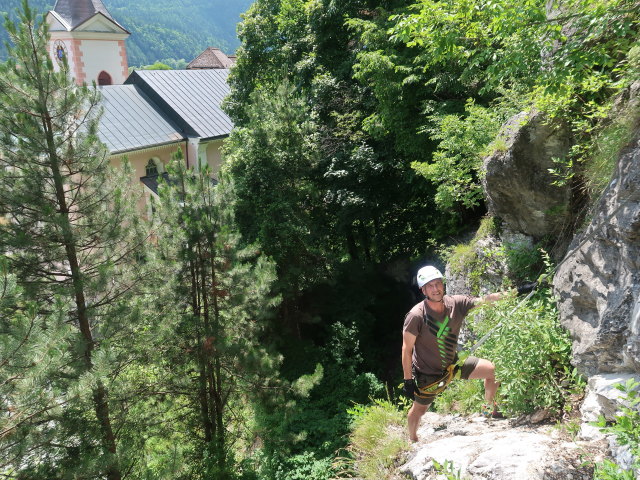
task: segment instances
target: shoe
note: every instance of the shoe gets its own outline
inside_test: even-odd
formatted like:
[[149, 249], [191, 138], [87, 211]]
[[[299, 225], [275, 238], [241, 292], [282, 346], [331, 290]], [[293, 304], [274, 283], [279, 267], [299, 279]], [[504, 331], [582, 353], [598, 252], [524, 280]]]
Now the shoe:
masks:
[[494, 403], [493, 409], [490, 409], [488, 405], [484, 404], [483, 403], [482, 410], [482, 415], [487, 418], [502, 419], [506, 418]]

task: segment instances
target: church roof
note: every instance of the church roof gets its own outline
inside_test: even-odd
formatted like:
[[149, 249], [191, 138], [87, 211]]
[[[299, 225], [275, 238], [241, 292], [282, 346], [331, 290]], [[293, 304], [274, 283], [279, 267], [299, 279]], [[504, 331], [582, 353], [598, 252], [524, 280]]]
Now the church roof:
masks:
[[222, 52], [219, 48], [212, 47], [208, 47], [197, 57], [187, 65], [186, 69], [225, 69], [229, 68], [234, 64], [235, 56], [228, 56]]
[[183, 134], [178, 126], [136, 85], [116, 85], [100, 87], [103, 113], [99, 123], [99, 135], [101, 139], [107, 146], [111, 154], [121, 153], [159, 145], [173, 143], [183, 140]]
[[52, 11], [62, 18], [67, 25], [73, 30], [97, 14], [101, 14], [114, 23], [125, 30], [110, 14], [104, 5], [101, 0], [57, 0]]
[[124, 83], [138, 86], [150, 99], [164, 111], [173, 122], [181, 128], [186, 135], [209, 139], [229, 136], [234, 124], [221, 107], [223, 99], [229, 94], [230, 90], [227, 81], [229, 69], [211, 69], [207, 70], [135, 70]]

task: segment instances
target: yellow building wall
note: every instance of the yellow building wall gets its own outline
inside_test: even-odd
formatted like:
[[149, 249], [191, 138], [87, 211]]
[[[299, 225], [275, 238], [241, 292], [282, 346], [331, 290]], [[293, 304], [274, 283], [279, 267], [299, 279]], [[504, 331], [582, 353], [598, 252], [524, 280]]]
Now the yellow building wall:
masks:
[[[110, 160], [112, 165], [117, 167], [122, 165], [123, 159], [126, 157], [131, 165], [133, 170], [131, 181], [134, 186], [140, 190], [141, 197], [138, 203], [138, 209], [144, 215], [149, 214], [150, 198], [152, 193], [140, 180], [141, 177], [146, 176], [146, 168], [150, 159], [154, 159], [154, 163], [159, 164], [158, 172], [163, 173], [165, 164], [166, 165], [179, 148], [182, 152], [184, 160], [193, 169], [195, 160], [194, 158], [186, 158], [189, 156], [193, 157], [193, 152], [187, 153], [189, 150], [185, 141], [180, 143], [146, 149], [121, 155], [111, 155]], [[206, 153], [206, 161], [213, 175], [217, 179], [223, 160], [222, 152], [223, 140], [214, 140], [202, 145]]]
[[206, 148], [207, 162], [212, 173], [217, 180], [218, 176], [223, 160], [222, 154], [223, 140], [215, 140], [208, 143]]
[[120, 155], [113, 155], [110, 159], [112, 165], [117, 167], [121, 166], [124, 158], [126, 157], [131, 165], [133, 170], [133, 174], [131, 180], [133, 185], [140, 190], [142, 195], [138, 203], [138, 208], [143, 215], [146, 215], [150, 204], [151, 191], [140, 181], [141, 177], [146, 176], [146, 167], [150, 159], [154, 159], [154, 163], [160, 162], [159, 174], [164, 171], [164, 167], [179, 148], [181, 150], [186, 162], [186, 152], [184, 143], [179, 143], [152, 148]]

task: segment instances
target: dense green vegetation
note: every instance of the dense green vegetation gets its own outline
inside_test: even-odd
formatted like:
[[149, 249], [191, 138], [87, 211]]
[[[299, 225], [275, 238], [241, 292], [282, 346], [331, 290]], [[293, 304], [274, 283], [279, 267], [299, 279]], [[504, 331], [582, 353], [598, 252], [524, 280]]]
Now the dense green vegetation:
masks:
[[[625, 140], [624, 121], [613, 136], [605, 133], [611, 98], [638, 77], [635, 56], [639, 13], [636, 1], [571, 1], [550, 16], [543, 1], [435, 1], [333, 2], [294, 0], [256, 0], [239, 28], [242, 45], [231, 78], [232, 94], [226, 105], [237, 126], [227, 146], [228, 170], [234, 179], [238, 225], [248, 241], [258, 241], [276, 263], [283, 302], [276, 321], [306, 339], [322, 339], [319, 328], [338, 319], [328, 315], [322, 291], [339, 285], [341, 297], [354, 298], [341, 276], [346, 268], [368, 278], [370, 288], [393, 284], [389, 278], [370, 276], [371, 268], [437, 255], [438, 245], [476, 223], [485, 208], [481, 183], [481, 158], [492, 150], [504, 148], [497, 134], [503, 122], [518, 111], [541, 110], [551, 120], [571, 131], [574, 146], [569, 157], [558, 160], [558, 181], [571, 183], [573, 216], [578, 220], [610, 177], [613, 163], [605, 163], [594, 174], [592, 153], [608, 142], [612, 159]], [[503, 325], [482, 352], [497, 363], [502, 372], [504, 408], [514, 414], [544, 407], [561, 413], [572, 390], [580, 387], [580, 379], [569, 365], [569, 341], [557, 324], [557, 313], [548, 291], [517, 313], [518, 322]], [[537, 278], [542, 269], [541, 255], [507, 247], [496, 254], [511, 267], [511, 281]], [[349, 315], [357, 319], [381, 308], [390, 297], [377, 295], [370, 305], [350, 305]], [[476, 326], [478, 334], [490, 328], [514, 306], [506, 303]], [[525, 367], [541, 377], [528, 384], [518, 372], [515, 358], [528, 357]], [[477, 410], [481, 401], [477, 384], [467, 396], [467, 409]], [[398, 295], [396, 331], [411, 299]], [[468, 265], [477, 287], [482, 282], [483, 264]], [[362, 337], [371, 326], [354, 321], [355, 332]], [[266, 478], [295, 478], [295, 470], [286, 475], [274, 472]], [[315, 457], [323, 448], [306, 444]], [[393, 386], [399, 375], [383, 377]], [[388, 351], [389, 345], [379, 345], [378, 352]], [[552, 246], [556, 239], [542, 239]]]
[[138, 1], [134, 4], [126, 0], [105, 0], [105, 5], [109, 11], [132, 35], [127, 43], [129, 65], [136, 66], [151, 64], [157, 61], [171, 65], [183, 58], [188, 63], [209, 46], [217, 47], [229, 54], [233, 53], [239, 45], [236, 33], [236, 25], [240, 20], [240, 14], [250, 6], [252, 0], [236, 0], [232, 1], [218, 0], [194, 0], [187, 2]]
[[[241, 44], [226, 106], [236, 126], [225, 146], [227, 162], [216, 187], [205, 170], [185, 171], [179, 159], [168, 167], [171, 180], [163, 184], [149, 219], [138, 218], [123, 172], [112, 171], [95, 133], [95, 116], [80, 124], [96, 93], [75, 87], [63, 73], [55, 74], [43, 47], [46, 37], [29, 12], [5, 27], [16, 44], [0, 74], [0, 146], [0, 209], [7, 219], [0, 224], [0, 407], [0, 474], [10, 478], [40, 478], [314, 480], [356, 474], [361, 478], [386, 478], [403, 443], [396, 385], [400, 384], [400, 332], [403, 315], [419, 298], [410, 286], [416, 264], [448, 260], [472, 276], [474, 289], [481, 286], [486, 265], [474, 255], [472, 245], [442, 248], [460, 235], [477, 229], [485, 210], [480, 159], [489, 151], [500, 148], [499, 127], [514, 113], [535, 108], [572, 130], [574, 146], [568, 158], [558, 159], [558, 181], [571, 184], [575, 217], [598, 195], [612, 168], [601, 152], [616, 156], [636, 118], [634, 112], [615, 122], [608, 119], [612, 97], [639, 77], [638, 3], [630, 0], [571, 0], [549, 18], [543, 1], [412, 1], [257, 0], [248, 10], [239, 29]], [[497, 363], [505, 412], [520, 413], [543, 407], [560, 413], [581, 381], [569, 365], [569, 341], [559, 326], [551, 293], [545, 288], [513, 315], [514, 300], [505, 301], [469, 323], [475, 336], [499, 326], [480, 352]], [[553, 267], [539, 250], [519, 250], [506, 245], [491, 253], [509, 265], [510, 283], [533, 279]], [[438, 408], [477, 411], [481, 401], [477, 381], [453, 386], [439, 401]], [[497, 219], [483, 221], [478, 236], [500, 226]], [[177, 16], [160, 6], [142, 14]], [[106, 2], [116, 18], [121, 4]], [[166, 59], [160, 49], [147, 64]], [[180, 37], [167, 32], [163, 39], [181, 43]], [[194, 31], [193, 18], [177, 15]]]
[[[186, 2], [150, 1], [104, 0], [104, 5], [115, 19], [133, 35], [127, 40], [128, 61], [130, 66], [144, 66], [159, 61], [175, 68], [184, 67], [182, 60], [188, 63], [209, 46], [217, 47], [231, 55], [240, 44], [236, 35], [236, 25], [240, 20], [240, 14], [250, 6], [252, 0], [236, 0], [232, 1], [218, 0], [194, 0]], [[30, 6], [43, 14], [52, 9], [55, 2], [48, 0], [31, 0]], [[21, 0], [3, 0], [1, 11], [12, 15], [20, 5]], [[4, 41], [0, 47], [0, 60], [6, 60], [4, 42], [8, 39], [4, 30], [0, 30], [0, 40]]]

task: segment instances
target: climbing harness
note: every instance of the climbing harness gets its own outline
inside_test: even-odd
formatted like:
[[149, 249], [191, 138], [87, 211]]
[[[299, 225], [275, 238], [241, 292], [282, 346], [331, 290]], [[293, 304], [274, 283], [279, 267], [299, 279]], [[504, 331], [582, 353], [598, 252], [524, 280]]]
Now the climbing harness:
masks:
[[421, 398], [426, 399], [431, 399], [436, 397], [440, 393], [446, 389], [449, 384], [455, 377], [460, 375], [460, 369], [458, 363], [454, 362], [445, 370], [445, 374], [440, 378], [434, 382], [421, 388], [418, 386], [416, 395]]
[[[460, 365], [455, 360], [444, 369], [444, 374], [435, 381], [423, 387], [417, 387], [416, 395], [423, 399], [433, 399], [440, 393], [445, 390], [454, 378], [460, 374]], [[427, 314], [425, 305], [422, 313], [423, 321], [425, 328], [430, 328], [430, 325], [437, 329], [436, 337], [439, 344], [439, 348], [441, 357], [441, 361], [445, 361], [447, 353], [447, 348], [445, 345], [447, 333], [451, 330], [447, 327], [449, 320], [448, 316], [440, 325], [431, 317]]]

